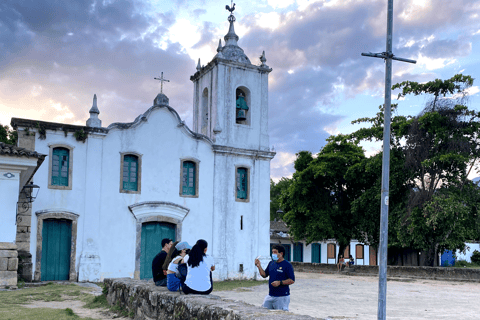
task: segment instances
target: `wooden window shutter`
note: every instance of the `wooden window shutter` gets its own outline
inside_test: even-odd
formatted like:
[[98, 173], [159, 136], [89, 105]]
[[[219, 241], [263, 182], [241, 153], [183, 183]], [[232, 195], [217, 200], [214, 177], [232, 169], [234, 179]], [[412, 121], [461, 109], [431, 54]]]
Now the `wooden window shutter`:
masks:
[[364, 259], [364, 251], [363, 253], [364, 246], [360, 244], [357, 244], [356, 247], [356, 259]]
[[182, 194], [185, 195], [195, 195], [196, 172], [196, 165], [194, 162], [190, 161], [185, 161], [183, 162], [182, 183]]
[[335, 259], [335, 244], [331, 243], [330, 242], [327, 246], [327, 251], [328, 259]]
[[138, 191], [138, 170], [139, 172], [138, 163], [138, 157], [134, 155], [125, 155], [123, 163], [123, 177], [122, 175], [123, 188], [124, 190], [133, 191]]
[[69, 150], [65, 148], [62, 148], [54, 148], [52, 154], [52, 171], [51, 184], [61, 186], [68, 186], [69, 174]]

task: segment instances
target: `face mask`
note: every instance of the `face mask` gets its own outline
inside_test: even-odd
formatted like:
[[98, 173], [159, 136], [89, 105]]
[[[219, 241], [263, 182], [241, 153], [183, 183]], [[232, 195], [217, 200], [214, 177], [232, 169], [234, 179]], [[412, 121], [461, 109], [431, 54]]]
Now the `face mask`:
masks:
[[272, 259], [275, 261], [279, 260], [278, 259], [278, 255], [276, 254], [272, 254]]

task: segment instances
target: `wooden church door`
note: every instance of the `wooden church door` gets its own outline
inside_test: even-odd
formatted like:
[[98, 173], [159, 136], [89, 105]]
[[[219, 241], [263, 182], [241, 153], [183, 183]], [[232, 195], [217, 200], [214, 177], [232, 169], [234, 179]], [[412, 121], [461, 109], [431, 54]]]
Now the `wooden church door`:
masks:
[[141, 246], [140, 269], [140, 279], [148, 279], [152, 278], [152, 262], [155, 256], [162, 250], [161, 241], [165, 238], [169, 238], [175, 241], [175, 225], [167, 223], [152, 222], [142, 224], [141, 239]]
[[60, 280], [69, 280], [70, 261], [71, 257], [72, 225], [71, 220], [59, 219], [46, 219], [43, 221], [42, 238], [41, 274], [41, 281]]

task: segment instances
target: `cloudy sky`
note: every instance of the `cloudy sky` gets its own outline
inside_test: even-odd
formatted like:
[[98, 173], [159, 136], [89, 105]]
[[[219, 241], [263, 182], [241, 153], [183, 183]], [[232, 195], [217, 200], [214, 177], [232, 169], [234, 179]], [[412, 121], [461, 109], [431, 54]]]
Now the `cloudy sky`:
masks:
[[[101, 120], [106, 127], [113, 122], [129, 122], [149, 108], [159, 89], [159, 83], [152, 78], [163, 73], [171, 82], [165, 85], [164, 91], [170, 99], [171, 104], [191, 128], [193, 87], [189, 77], [194, 74], [198, 57], [204, 65], [213, 58], [219, 41], [228, 31], [226, 4], [231, 1], [205, 0], [1, 0], [0, 5], [0, 123], [9, 124], [12, 117], [16, 117], [85, 125], [92, 102], [93, 94], [97, 94]], [[271, 177], [275, 179], [291, 175], [296, 151], [307, 150], [316, 153], [325, 143], [325, 139], [332, 134], [351, 132], [359, 128], [350, 124], [353, 119], [373, 116], [383, 102], [384, 64], [380, 59], [362, 57], [361, 52], [381, 52], [385, 50], [387, 0], [267, 0], [245, 1], [237, 0], [235, 32], [240, 36], [239, 44], [254, 64], [260, 64], [258, 57], [265, 49], [268, 65], [274, 69], [269, 78], [269, 120], [270, 142], [277, 152], [271, 166]], [[439, 78], [446, 79], [459, 72], [480, 78], [480, 2], [472, 0], [394, 0], [394, 55], [417, 60], [417, 65], [394, 62], [393, 83], [408, 80], [423, 82]], [[409, 98], [399, 102], [399, 113], [414, 115], [420, 111], [425, 98]], [[471, 89], [470, 107], [479, 109], [479, 78]], [[378, 145], [363, 145], [368, 154], [374, 152]]]

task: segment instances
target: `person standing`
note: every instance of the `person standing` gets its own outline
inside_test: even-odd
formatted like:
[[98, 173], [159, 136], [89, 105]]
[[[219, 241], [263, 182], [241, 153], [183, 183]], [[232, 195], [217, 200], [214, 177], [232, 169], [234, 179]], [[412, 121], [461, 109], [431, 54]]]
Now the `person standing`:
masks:
[[155, 257], [152, 262], [152, 270], [153, 280], [156, 286], [167, 286], [167, 279], [166, 270], [163, 270], [163, 265], [167, 256], [168, 252], [172, 245], [172, 240], [168, 238], [165, 238], [161, 240], [162, 249]]
[[269, 293], [265, 298], [262, 307], [270, 309], [275, 309], [289, 311], [290, 295], [290, 291], [289, 286], [295, 283], [295, 279], [293, 267], [290, 262], [284, 259], [285, 253], [285, 248], [281, 245], [274, 245], [272, 248], [272, 257], [273, 261], [270, 261], [266, 269], [264, 271], [259, 260], [255, 258], [255, 264], [259, 271], [260, 275], [264, 278], [269, 277]]
[[211, 293], [213, 289], [212, 273], [215, 269], [214, 258], [206, 254], [208, 245], [207, 241], [200, 239], [195, 244], [188, 255], [184, 257], [184, 261], [187, 265], [188, 270], [186, 279], [183, 287], [182, 287], [184, 294], [200, 294], [207, 295]]

